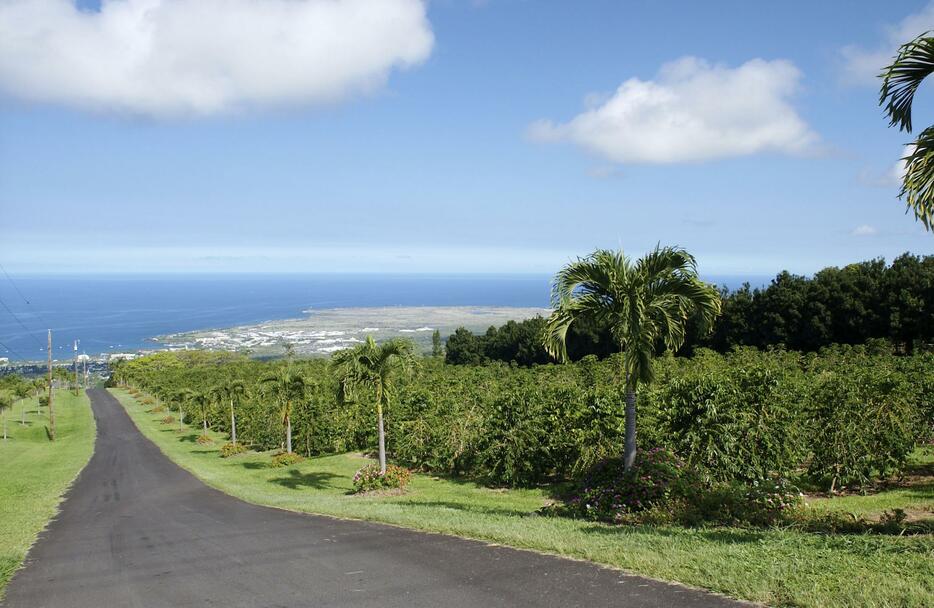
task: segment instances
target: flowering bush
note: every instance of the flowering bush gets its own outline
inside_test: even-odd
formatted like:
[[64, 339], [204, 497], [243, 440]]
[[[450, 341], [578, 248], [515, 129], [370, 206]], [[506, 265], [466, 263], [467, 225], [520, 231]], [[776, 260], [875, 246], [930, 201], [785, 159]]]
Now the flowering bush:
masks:
[[165, 407], [164, 406], [160, 404], [155, 406], [149, 410], [147, 411], [150, 413], [160, 413], [165, 411]]
[[162, 424], [172, 424], [177, 420], [173, 417], [175, 416], [168, 415], [170, 416], [166, 416], [161, 419]]
[[224, 458], [228, 458], [238, 454], [246, 452], [247, 448], [243, 445], [239, 443], [234, 443], [228, 442], [223, 445], [220, 450], [220, 457]]
[[198, 444], [203, 445], [207, 445], [213, 443], [213, 439], [209, 436], [204, 434], [198, 436], [196, 440]]
[[411, 473], [408, 469], [395, 465], [389, 464], [385, 474], [380, 474], [380, 467], [376, 464], [370, 464], [357, 471], [353, 479], [354, 493], [377, 490], [398, 489], [405, 489], [411, 478]]
[[290, 466], [299, 462], [303, 459], [299, 454], [284, 452], [273, 456], [269, 466], [276, 468]]
[[614, 523], [622, 523], [628, 514], [644, 511], [667, 503], [671, 497], [683, 495], [683, 485], [687, 482], [685, 464], [672, 453], [662, 448], [655, 448], [647, 451], [638, 451], [634, 465], [630, 471], [625, 471], [623, 458], [614, 458], [602, 461], [593, 467], [583, 479], [576, 494], [561, 509], [566, 515]]

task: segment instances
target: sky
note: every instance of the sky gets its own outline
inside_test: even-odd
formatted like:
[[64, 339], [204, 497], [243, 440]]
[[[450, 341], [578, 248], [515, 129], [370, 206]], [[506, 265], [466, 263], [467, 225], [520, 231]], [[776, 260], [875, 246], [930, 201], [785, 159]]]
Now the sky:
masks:
[[[770, 275], [784, 269], [806, 274], [824, 267], [903, 253], [933, 254], [934, 240], [898, 201], [898, 160], [911, 136], [889, 127], [878, 105], [878, 73], [900, 44], [934, 26], [934, 4], [922, 1], [780, 2], [433, 0], [104, 0], [0, 0], [0, 264], [11, 273], [317, 272], [552, 273], [562, 264], [597, 248], [619, 248], [635, 256], [659, 244], [684, 246], [697, 257], [702, 275]], [[934, 92], [928, 83], [915, 98], [915, 123], [934, 124]]]

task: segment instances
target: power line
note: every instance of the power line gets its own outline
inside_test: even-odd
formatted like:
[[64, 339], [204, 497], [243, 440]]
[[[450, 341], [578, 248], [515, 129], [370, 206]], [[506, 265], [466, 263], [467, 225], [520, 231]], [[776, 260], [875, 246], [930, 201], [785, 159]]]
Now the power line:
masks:
[[5, 269], [1, 263], [0, 265], [0, 269], [15, 291], [32, 310], [32, 311], [40, 320], [45, 325], [50, 327], [51, 326], [44, 318], [39, 311], [35, 308], [31, 302], [23, 293], [9, 274]]
[[27, 333], [31, 337], [34, 339], [41, 349], [42, 347], [42, 343], [35, 336], [25, 325], [19, 318], [7, 305], [1, 298], [0, 300], [0, 304], [17, 322]]
[[27, 358], [20, 353], [8, 346], [4, 343], [0, 341], [0, 345], [4, 348], [9, 352], [13, 354], [19, 358], [23, 360], [27, 360]]

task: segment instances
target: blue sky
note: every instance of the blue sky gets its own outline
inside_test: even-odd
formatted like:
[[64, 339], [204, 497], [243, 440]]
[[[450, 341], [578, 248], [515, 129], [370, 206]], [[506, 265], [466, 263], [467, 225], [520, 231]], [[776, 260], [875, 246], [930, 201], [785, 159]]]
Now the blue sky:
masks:
[[[30, 12], [12, 0], [0, 9], [0, 261], [10, 272], [552, 272], [565, 261], [599, 247], [620, 247], [635, 255], [659, 243], [681, 245], [696, 254], [703, 274], [770, 274], [785, 268], [798, 272], [907, 251], [934, 254], [934, 235], [924, 232], [896, 198], [896, 163], [909, 136], [888, 128], [879, 108], [872, 66], [891, 54], [900, 38], [934, 26], [934, 6], [918, 1], [819, 3], [578, 2], [391, 0], [385, 21], [364, 23], [353, 7], [326, 17], [321, 36], [306, 36], [318, 13], [287, 19], [278, 14], [217, 15], [206, 0], [193, 16], [160, 0], [128, 0], [186, 22], [186, 28], [136, 48], [137, 22], [118, 18], [113, 41], [85, 30], [127, 1], [83, 2], [80, 15], [63, 0], [31, 0]], [[266, 21], [292, 35], [326, 42], [291, 46], [260, 34], [224, 41], [224, 29]], [[928, 86], [916, 99], [916, 124], [934, 123], [934, 95]], [[39, 23], [44, 36], [10, 36]], [[198, 27], [208, 43], [186, 45]]]

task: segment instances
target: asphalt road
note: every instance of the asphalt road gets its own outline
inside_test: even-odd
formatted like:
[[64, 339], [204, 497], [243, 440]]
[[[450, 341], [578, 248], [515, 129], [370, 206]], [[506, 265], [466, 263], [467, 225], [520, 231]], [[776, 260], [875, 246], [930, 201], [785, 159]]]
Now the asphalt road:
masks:
[[140, 434], [118, 402], [104, 390], [90, 390], [98, 434], [93, 457], [68, 494], [60, 513], [30, 552], [25, 566], [10, 583], [5, 605], [11, 608], [96, 608], [209, 606], [238, 607], [437, 607], [454, 608], [506, 606], [551, 607], [714, 607], [739, 605], [718, 596], [629, 575], [585, 563], [454, 538], [374, 524], [298, 514], [248, 504], [211, 489], [167, 459], [151, 442]]

